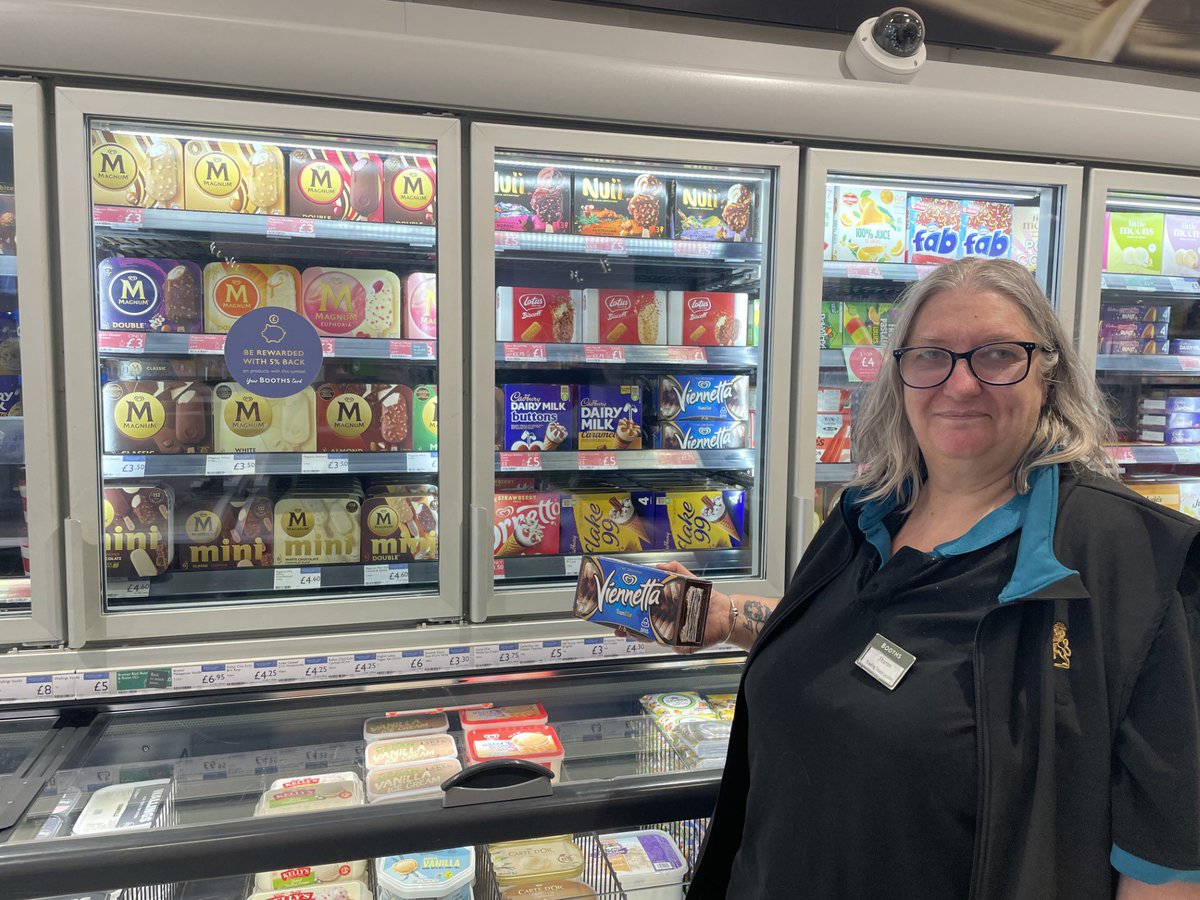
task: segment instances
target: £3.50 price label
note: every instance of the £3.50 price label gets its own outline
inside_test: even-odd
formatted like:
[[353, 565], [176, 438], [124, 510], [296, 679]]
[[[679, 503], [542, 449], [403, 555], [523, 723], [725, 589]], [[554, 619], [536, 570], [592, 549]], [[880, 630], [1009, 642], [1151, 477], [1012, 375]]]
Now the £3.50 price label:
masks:
[[344, 454], [324, 454], [304, 453], [301, 458], [301, 474], [324, 474], [329, 473], [344, 474], [349, 472], [349, 457]]
[[213, 454], [206, 457], [205, 464], [205, 475], [210, 476], [246, 475], [251, 476], [256, 475], [256, 467], [257, 457], [251, 454]]
[[124, 478], [137, 479], [145, 476], [146, 466], [146, 460], [144, 456], [127, 455], [123, 456], [103, 456], [102, 473], [105, 478]]

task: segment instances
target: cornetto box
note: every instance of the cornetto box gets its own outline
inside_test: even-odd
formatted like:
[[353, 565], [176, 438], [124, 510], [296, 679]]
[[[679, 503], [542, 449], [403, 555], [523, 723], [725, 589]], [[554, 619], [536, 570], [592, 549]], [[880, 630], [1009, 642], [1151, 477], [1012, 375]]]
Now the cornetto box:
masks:
[[287, 211], [289, 216], [355, 221], [382, 222], [384, 210], [383, 193], [383, 163], [378, 155], [359, 151], [307, 148], [290, 150], [288, 157], [288, 194]]
[[348, 451], [353, 452], [399, 451], [412, 449], [413, 440], [413, 390], [403, 384], [325, 383], [316, 386], [317, 422], [317, 451], [322, 452]]
[[362, 562], [369, 563], [433, 560], [438, 559], [438, 498], [436, 494], [380, 496], [367, 498], [362, 506]]
[[494, 183], [495, 230], [552, 233], [568, 233], [571, 215], [571, 179], [558, 169], [551, 166], [541, 168], [509, 165], [500, 160], [494, 166]]
[[240, 568], [264, 568], [273, 566], [272, 552], [274, 505], [270, 497], [258, 493], [234, 498], [224, 493], [210, 496], [193, 498], [177, 507], [175, 529], [176, 551], [179, 567], [183, 570], [202, 570]]
[[397, 224], [436, 225], [436, 166], [434, 158], [428, 155], [400, 154], [382, 156], [383, 181], [384, 222]]
[[104, 452], [114, 454], [200, 454], [213, 452], [211, 421], [212, 395], [208, 385], [197, 382], [163, 381], [118, 382], [106, 383], [101, 390], [104, 421]]
[[674, 182], [673, 220], [672, 237], [677, 240], [714, 242], [737, 241], [753, 241], [755, 220], [757, 215], [756, 191], [748, 184], [700, 178], [677, 178]]
[[191, 139], [184, 144], [184, 207], [189, 210], [278, 215], [284, 214], [286, 190], [283, 153], [278, 146], [262, 143]]
[[573, 609], [576, 617], [612, 628], [620, 628], [652, 638], [659, 643], [671, 646], [702, 646], [712, 588], [711, 582], [695, 578], [688, 578], [655, 568], [597, 556], [585, 556], [581, 563]]
[[99, 264], [99, 287], [100, 327], [104, 330], [119, 330], [195, 333], [203, 331], [203, 287], [201, 270], [195, 262], [170, 259], [108, 258]]
[[661, 238], [665, 236], [669, 209], [667, 185], [655, 175], [647, 173], [640, 174], [599, 170], [575, 172], [573, 182], [574, 232], [583, 235], [640, 238]]
[[97, 205], [176, 209], [184, 208], [184, 152], [179, 140], [165, 135], [119, 133], [93, 128], [90, 132], [91, 158], [92, 202]]

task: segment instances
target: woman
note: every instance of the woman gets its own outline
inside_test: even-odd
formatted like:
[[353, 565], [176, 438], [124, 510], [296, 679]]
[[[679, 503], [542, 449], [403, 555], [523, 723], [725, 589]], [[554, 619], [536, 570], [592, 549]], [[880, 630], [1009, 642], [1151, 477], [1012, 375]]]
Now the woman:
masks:
[[872, 388], [854, 434], [861, 470], [808, 548], [782, 600], [714, 594], [708, 643], [730, 640], [749, 650], [719, 800], [689, 899], [923, 897], [932, 900], [1200, 898], [1200, 528], [1195, 521], [1151, 503], [1119, 485], [1103, 447], [1112, 435], [1100, 395], [1030, 273], [1013, 262], [970, 259], [943, 266], [907, 291], [879, 380]]

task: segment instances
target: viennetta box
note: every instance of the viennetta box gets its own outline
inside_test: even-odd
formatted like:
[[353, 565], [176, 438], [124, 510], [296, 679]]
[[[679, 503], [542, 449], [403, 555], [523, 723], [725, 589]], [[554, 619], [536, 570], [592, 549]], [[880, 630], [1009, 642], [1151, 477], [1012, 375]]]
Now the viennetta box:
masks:
[[607, 557], [585, 556], [581, 563], [573, 610], [576, 617], [612, 628], [620, 628], [649, 637], [664, 645], [693, 647], [702, 645], [712, 587], [712, 582], [694, 578], [688, 578], [653, 567], [639, 565]]

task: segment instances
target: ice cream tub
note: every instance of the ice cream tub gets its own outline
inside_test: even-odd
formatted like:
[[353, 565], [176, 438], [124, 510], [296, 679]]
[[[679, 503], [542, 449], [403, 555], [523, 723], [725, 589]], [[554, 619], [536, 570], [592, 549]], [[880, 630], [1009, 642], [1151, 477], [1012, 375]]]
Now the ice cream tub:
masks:
[[747, 335], [748, 293], [670, 291], [668, 297], [668, 343], [677, 346], [745, 346]]
[[310, 775], [292, 776], [278, 779], [270, 785], [270, 791], [276, 791], [324, 784], [339, 783], [344, 783], [361, 787], [361, 780], [356, 772], [344, 771], [346, 772], [327, 773], [316, 775]]
[[432, 226], [436, 224], [436, 194], [437, 184], [436, 161], [432, 155], [416, 153], [393, 153], [382, 156], [384, 185], [383, 189], [384, 219], [387, 223]]
[[216, 453], [234, 453], [311, 452], [316, 450], [316, 399], [314, 390], [310, 387], [285, 398], [268, 398], [246, 391], [233, 381], [217, 385], [213, 390], [214, 445]]
[[143, 483], [135, 486], [110, 485], [103, 488], [102, 502], [103, 538], [106, 572], [109, 577], [140, 579], [152, 578], [165, 572], [174, 559], [174, 490], [166, 484]]
[[669, 646], [698, 646], [702, 645], [712, 582], [682, 576], [659, 569], [601, 556], [584, 556], [580, 567], [572, 613], [579, 618], [612, 628], [623, 628]]
[[228, 333], [234, 322], [244, 314], [260, 307], [278, 307], [301, 313], [299, 302], [301, 283], [299, 270], [285, 265], [214, 262], [206, 265], [203, 270], [204, 298], [204, 331], [212, 333]]
[[330, 781], [304, 786], [265, 791], [258, 801], [254, 815], [259, 816], [283, 815], [357, 806], [363, 803], [363, 788], [358, 782]]
[[642, 427], [643, 413], [642, 388], [636, 384], [617, 385], [583, 385], [578, 388], [577, 407], [577, 445], [579, 450], [637, 450], [642, 448]]
[[402, 287], [399, 277], [391, 271], [374, 269], [333, 268], [311, 267], [303, 271], [301, 312], [320, 334], [330, 336], [379, 338], [400, 338], [402, 331]]
[[704, 716], [710, 718], [716, 717], [712, 708], [698, 693], [690, 691], [681, 691], [677, 692], [663, 692], [644, 695], [638, 701], [647, 713], [658, 718], [681, 716]]
[[910, 195], [907, 200], [908, 244], [907, 259], [909, 263], [936, 265], [962, 258], [963, 253], [963, 207], [961, 201], [951, 198]]
[[459, 717], [464, 732], [484, 728], [506, 728], [536, 725], [544, 725], [548, 722], [545, 708], [539, 703], [514, 706], [482, 708], [461, 710]]
[[203, 331], [203, 281], [200, 267], [193, 262], [162, 258], [108, 258], [99, 263], [98, 280], [101, 330], [196, 333]]
[[288, 215], [298, 217], [352, 221], [383, 222], [383, 185], [382, 162], [377, 154], [360, 151], [313, 148], [294, 148], [288, 154]]
[[378, 858], [375, 863], [378, 900], [471, 900], [475, 876], [475, 851], [471, 846]]
[[184, 144], [184, 209], [200, 211], [276, 215], [284, 214], [286, 199], [286, 182], [283, 154], [278, 146], [263, 143], [191, 139]]
[[360, 518], [361, 496], [346, 492], [331, 492], [318, 496], [285, 495], [276, 501], [274, 524], [274, 544], [277, 566], [313, 566], [360, 562]]
[[415, 714], [399, 713], [398, 714], [369, 718], [363, 725], [363, 737], [368, 743], [388, 739], [406, 738], [442, 734], [448, 731], [449, 723], [445, 713], [421, 713]]
[[554, 166], [534, 167], [512, 165], [503, 160], [497, 160], [494, 167], [494, 215], [496, 231], [511, 231], [566, 234], [569, 230], [571, 217], [571, 181], [569, 176]]
[[744, 449], [748, 446], [749, 432], [747, 422], [693, 420], [684, 420], [655, 425], [649, 428], [654, 449], [682, 449], [715, 450]]
[[583, 298], [581, 291], [555, 288], [523, 287], [497, 287], [496, 313], [497, 340], [530, 343], [579, 343], [582, 338]]
[[366, 747], [365, 762], [368, 769], [387, 768], [399, 766], [408, 766], [458, 758], [458, 749], [453, 737], [445, 733], [370, 741]]
[[494, 558], [535, 555], [554, 555], [559, 553], [561, 506], [560, 494], [556, 492], [511, 492], [494, 494]]
[[1168, 305], [1139, 305], [1101, 304], [1101, 323], [1166, 323], [1170, 320], [1172, 307]]
[[182, 209], [184, 205], [183, 147], [177, 138], [161, 134], [120, 132], [94, 128], [90, 131], [92, 203], [98, 205], [170, 209]]
[[1178, 511], [1180, 510], [1180, 491], [1181, 485], [1177, 483], [1148, 483], [1126, 482], [1125, 486], [1131, 490], [1152, 501]]
[[881, 263], [890, 262], [904, 262], [906, 254], [907, 232], [907, 192], [895, 189], [852, 185], [838, 185], [836, 189], [832, 256], [834, 260]]
[[691, 757], [701, 760], [724, 758], [727, 752], [731, 729], [731, 722], [718, 719], [691, 717], [668, 717], [657, 720], [657, 727], [666, 735], [673, 745]]
[[366, 859], [312, 866], [298, 866], [285, 869], [257, 873], [255, 877], [255, 888], [260, 891], [284, 890], [349, 881], [361, 881], [366, 873]]
[[369, 769], [366, 778], [366, 789], [369, 802], [400, 801], [432, 796], [442, 793], [442, 785], [446, 780], [462, 771], [462, 766], [457, 759], [442, 759], [424, 763]]
[[438, 409], [437, 386], [434, 384], [416, 385], [413, 391], [413, 439], [412, 450], [420, 452], [436, 452], [438, 448]]
[[175, 533], [179, 566], [183, 571], [216, 570], [239, 568], [268, 568], [272, 566], [274, 503], [268, 494], [234, 495], [220, 493], [190, 497], [177, 507]]
[[703, 178], [677, 178], [674, 183], [672, 237], [676, 240], [713, 242], [754, 241], [758, 213], [755, 187], [744, 182], [732, 182]]
[[502, 890], [520, 886], [531, 886], [541, 882], [578, 879], [582, 876], [584, 868], [584, 856], [578, 845], [567, 835], [537, 839], [497, 843], [487, 845], [498, 887]]
[[464, 732], [467, 765], [493, 760], [512, 759], [523, 759], [548, 768], [552, 774], [552, 781], [558, 781], [565, 751], [554, 727], [545, 724], [510, 727], [487, 727], [474, 729]]
[[745, 536], [745, 491], [738, 489], [704, 489], [700, 490], [665, 491], [670, 549], [681, 550], [729, 549], [741, 547]]
[[173, 802], [172, 779], [166, 778], [106, 786], [93, 792], [71, 829], [73, 835], [91, 835], [111, 833], [117, 831], [145, 831], [166, 825]]
[[573, 174], [573, 232], [583, 235], [631, 238], [661, 238], [665, 236], [669, 212], [668, 181], [650, 173], [619, 172], [608, 170], [576, 170]]
[[406, 385], [384, 384], [325, 383], [315, 386], [317, 435], [317, 450], [321, 452], [391, 452], [411, 449], [412, 444], [412, 389]]
[[503, 405], [502, 449], [513, 451], [550, 451], [572, 449], [575, 418], [574, 392], [569, 384], [509, 384], [504, 386]]
[[599, 835], [600, 848], [615, 874], [622, 888], [642, 900], [681, 900], [683, 881], [688, 871], [688, 863], [673, 839], [664, 831], [656, 829]]
[[1155, 412], [1178, 413], [1200, 413], [1200, 394], [1157, 394], [1145, 395], [1139, 399], [1139, 411], [1146, 413]]
[[199, 382], [163, 381], [110, 381], [100, 389], [104, 418], [104, 449], [107, 454], [204, 454], [212, 452], [211, 414], [212, 394], [209, 385]]
[[1166, 412], [1159, 414], [1143, 413], [1138, 416], [1138, 426], [1143, 429], [1165, 429], [1170, 430], [1200, 428], [1200, 413], [1190, 412]]
[[963, 201], [963, 227], [962, 256], [967, 257], [980, 257], [989, 259], [1010, 258], [1012, 249], [1013, 221], [1013, 205], [1006, 203], [977, 200]]
[[615, 491], [597, 492], [572, 492], [564, 494], [560, 552], [567, 554], [614, 554], [666, 548], [655, 522], [655, 492], [649, 490]]
[[737, 422], [747, 421], [749, 414], [750, 382], [747, 375], [721, 374], [702, 374], [698, 375], [676, 375], [662, 376], [658, 379], [655, 416], [659, 421], [703, 420]]
[[500, 900], [597, 900], [597, 893], [584, 882], [572, 879], [553, 879], [551, 880], [540, 880], [533, 883], [514, 886], [502, 891]]
[[667, 340], [667, 293], [663, 291], [646, 291], [619, 289], [589, 289], [584, 292], [585, 321], [583, 338], [584, 342], [611, 345], [652, 345], [665, 344]]
[[1103, 264], [1104, 271], [1116, 273], [1161, 275], [1163, 264], [1163, 250], [1165, 221], [1163, 213], [1106, 212], [1107, 239]]
[[423, 560], [434, 560], [438, 558], [438, 520], [439, 500], [437, 494], [415, 494], [407, 496], [387, 496], [367, 497], [362, 506], [362, 559], [363, 563], [404, 562]]
[[1162, 264], [1162, 274], [1171, 276], [1200, 277], [1200, 217], [1168, 214], [1164, 218], [1164, 240]]
[[404, 284], [404, 306], [403, 335], [405, 339], [420, 340], [436, 340], [438, 317], [436, 273], [412, 273], [406, 277]]
[[322, 885], [316, 884], [305, 886], [299, 890], [283, 889], [253, 893], [245, 900], [372, 900], [372, 894], [361, 881], [349, 880], [332, 884]]

